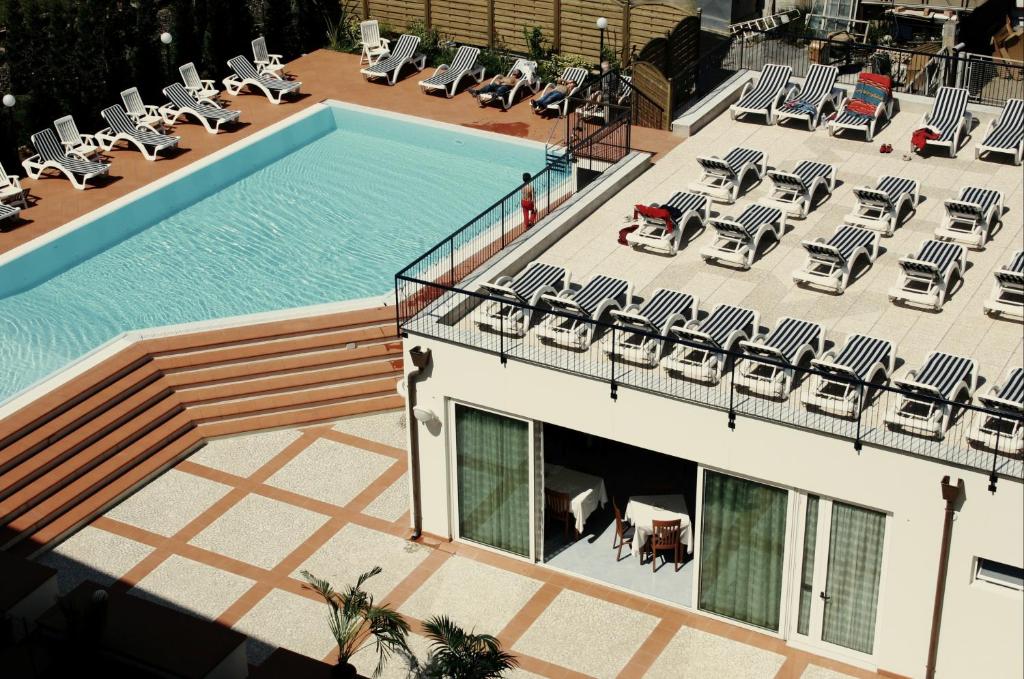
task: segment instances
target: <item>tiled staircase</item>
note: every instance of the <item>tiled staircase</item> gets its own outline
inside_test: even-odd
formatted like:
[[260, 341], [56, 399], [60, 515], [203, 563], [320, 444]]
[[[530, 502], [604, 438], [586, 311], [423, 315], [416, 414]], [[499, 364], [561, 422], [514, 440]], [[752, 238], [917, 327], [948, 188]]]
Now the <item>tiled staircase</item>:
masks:
[[396, 335], [393, 308], [379, 307], [211, 331], [140, 340], [0, 422], [0, 548], [25, 557], [35, 555], [61, 539], [194, 451], [207, 438], [278, 427], [307, 425], [348, 416], [400, 407], [403, 401], [394, 388], [401, 371], [401, 344]]

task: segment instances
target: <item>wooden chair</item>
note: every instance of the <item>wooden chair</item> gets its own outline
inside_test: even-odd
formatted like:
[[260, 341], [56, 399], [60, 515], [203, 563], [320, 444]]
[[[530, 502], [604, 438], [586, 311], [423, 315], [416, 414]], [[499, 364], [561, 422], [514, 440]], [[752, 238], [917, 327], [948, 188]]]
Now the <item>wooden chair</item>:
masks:
[[672, 549], [674, 556], [675, 572], [680, 571], [682, 558], [681, 547], [681, 520], [677, 520], [665, 521], [653, 520], [652, 525], [652, 532], [647, 546], [651, 554], [652, 572], [656, 572], [656, 555], [659, 550]]
[[573, 535], [578, 537], [578, 533], [575, 528], [575, 519], [571, 510], [571, 499], [569, 495], [551, 489], [545, 488], [545, 502], [548, 514], [557, 521], [563, 523], [564, 529], [564, 535], [567, 541], [570, 539], [570, 526], [572, 529]]
[[615, 517], [615, 533], [613, 536], [613, 549], [617, 549], [617, 561], [621, 560], [621, 551], [624, 546], [629, 546], [632, 550], [633, 541], [635, 534], [635, 527], [624, 520], [620, 510], [614, 498], [612, 500]]

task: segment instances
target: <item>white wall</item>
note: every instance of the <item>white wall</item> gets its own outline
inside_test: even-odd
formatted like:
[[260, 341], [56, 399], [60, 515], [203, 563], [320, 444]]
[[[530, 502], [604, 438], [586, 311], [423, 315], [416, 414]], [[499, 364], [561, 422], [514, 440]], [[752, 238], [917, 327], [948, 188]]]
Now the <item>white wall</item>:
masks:
[[[442, 414], [449, 398], [586, 432], [784, 486], [796, 488], [891, 513], [877, 631], [879, 668], [904, 675], [924, 676], [944, 512], [939, 480], [947, 474], [966, 483], [966, 500], [955, 524], [937, 676], [1021, 677], [1024, 673], [1024, 606], [1021, 593], [970, 582], [973, 559], [978, 555], [1018, 566], [1024, 561], [1024, 494], [1022, 484], [1002, 479], [995, 494], [987, 492], [987, 476], [867, 446], [858, 455], [851, 442], [774, 424], [738, 417], [735, 432], [727, 429], [727, 414], [619, 387], [618, 401], [613, 401], [607, 384], [511, 361], [503, 367], [496, 356], [411, 335], [405, 348], [418, 345], [432, 349], [434, 365], [418, 387], [418, 403]], [[422, 488], [423, 530], [449, 537], [447, 423], [433, 432], [418, 423]]]

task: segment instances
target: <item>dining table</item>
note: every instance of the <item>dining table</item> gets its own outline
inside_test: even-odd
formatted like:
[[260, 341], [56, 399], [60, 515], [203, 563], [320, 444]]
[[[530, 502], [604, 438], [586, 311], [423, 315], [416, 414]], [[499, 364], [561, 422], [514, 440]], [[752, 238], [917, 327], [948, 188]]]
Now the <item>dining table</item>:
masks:
[[660, 494], [658, 495], [642, 495], [630, 497], [623, 518], [632, 523], [635, 528], [634, 538], [632, 542], [632, 552], [634, 556], [640, 556], [642, 548], [653, 531], [653, 520], [666, 521], [681, 520], [680, 542], [685, 545], [688, 556], [693, 554], [692, 526], [685, 498], [682, 494]]
[[552, 463], [546, 463], [544, 484], [545, 488], [568, 495], [570, 499], [570, 508], [575, 520], [576, 531], [581, 534], [587, 519], [597, 508], [606, 505], [608, 501], [604, 480], [600, 477]]

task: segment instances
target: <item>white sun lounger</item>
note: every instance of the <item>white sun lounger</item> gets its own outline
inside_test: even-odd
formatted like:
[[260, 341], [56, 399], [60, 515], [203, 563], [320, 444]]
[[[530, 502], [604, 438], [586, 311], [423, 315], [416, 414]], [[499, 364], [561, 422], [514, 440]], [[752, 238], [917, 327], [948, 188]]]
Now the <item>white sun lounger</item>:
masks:
[[662, 359], [662, 368], [668, 375], [679, 375], [685, 378], [702, 382], [719, 383], [725, 367], [725, 355], [721, 352], [732, 350], [738, 342], [753, 336], [759, 328], [759, 314], [755, 311], [731, 305], [721, 304], [716, 306], [708, 317], [701, 321], [693, 320], [682, 326], [671, 326], [668, 337], [674, 341], [672, 351]]
[[925, 147], [934, 146], [942, 147], [948, 150], [950, 157], [956, 157], [962, 140], [971, 131], [972, 115], [967, 111], [969, 92], [966, 88], [942, 87], [938, 91], [931, 111], [923, 116], [918, 126], [931, 128], [940, 136], [925, 141]]
[[919, 202], [919, 183], [915, 180], [905, 179], [886, 175], [879, 178], [875, 188], [863, 187], [852, 189], [857, 201], [854, 211], [843, 218], [846, 223], [878, 231], [885, 236], [891, 236], [900, 222], [900, 217], [905, 206], [915, 210]]
[[361, 54], [360, 65], [364, 62], [371, 65], [390, 54], [390, 40], [380, 37], [379, 24], [378, 20], [367, 20], [360, 23], [360, 42]]
[[220, 94], [220, 92], [216, 87], [213, 79], [201, 79], [193, 62], [189, 62], [179, 67], [179, 72], [182, 78], [184, 89], [189, 93], [197, 100], [205, 100], [216, 101]]
[[569, 285], [571, 275], [562, 267], [532, 261], [527, 267], [514, 276], [502, 276], [489, 283], [480, 284], [481, 291], [492, 297], [500, 298], [485, 303], [481, 314], [474, 320], [478, 326], [489, 330], [519, 337], [525, 335], [531, 325], [536, 308], [540, 305], [543, 295], [550, 295], [559, 293]]
[[[580, 67], [567, 67], [558, 78], [563, 81], [571, 81], [576, 84], [567, 94], [564, 98], [554, 103], [547, 105], [546, 109], [554, 111], [561, 117], [565, 117], [568, 113], [568, 107], [571, 99], [577, 96], [581, 88], [585, 83], [589, 75], [588, 69]], [[556, 86], [556, 83], [548, 83], [540, 92], [538, 97], [543, 97]]]
[[110, 165], [89, 160], [75, 153], [66, 151], [60, 144], [53, 130], [48, 128], [31, 136], [31, 142], [37, 153], [22, 162], [29, 178], [39, 179], [43, 172], [52, 169], [64, 174], [72, 183], [75, 188], [81, 190], [85, 188], [88, 179], [108, 174]]
[[975, 146], [975, 157], [980, 158], [985, 153], [1003, 153], [1011, 156], [1015, 165], [1021, 165], [1024, 154], [1024, 99], [1009, 99], [997, 118], [990, 122], [980, 143]]
[[869, 395], [863, 392], [862, 383], [885, 384], [895, 368], [896, 352], [895, 346], [889, 341], [858, 334], [848, 336], [844, 345], [838, 352], [830, 351], [811, 361], [811, 366], [819, 373], [814, 376], [810, 392], [801, 399], [806, 407], [841, 417], [856, 418], [866, 404]]
[[844, 90], [835, 86], [839, 72], [838, 67], [820, 64], [812, 64], [803, 85], [798, 92], [779, 106], [776, 112], [779, 124], [788, 119], [805, 120], [810, 131], [815, 130], [820, 121], [826, 104], [830, 104], [834, 110], [839, 111], [846, 96]]
[[919, 435], [942, 439], [950, 423], [953, 408], [950, 403], [960, 400], [969, 401], [975, 391], [978, 380], [977, 363], [972, 359], [936, 351], [931, 353], [920, 370], [910, 371], [906, 377], [893, 380], [902, 392], [891, 394], [893, 401], [884, 421], [891, 429], [900, 430]]
[[485, 66], [475, 64], [480, 52], [479, 48], [464, 45], [459, 48], [452, 61], [452, 65], [444, 64], [440, 65], [429, 78], [419, 81], [419, 85], [424, 93], [443, 92], [449, 99], [456, 94], [460, 82], [463, 77], [467, 76], [480, 83], [485, 75]]
[[[516, 101], [523, 88], [535, 95], [540, 88], [541, 82], [537, 74], [537, 62], [523, 59], [518, 59], [509, 70], [508, 76], [517, 71], [523, 75], [505, 96], [496, 96], [489, 93], [479, 95], [478, 100], [482, 106], [489, 104], [497, 104], [507, 111]], [[494, 82], [496, 76], [489, 82]]]
[[776, 121], [776, 110], [781, 103], [792, 96], [792, 93], [796, 88], [788, 84], [792, 71], [791, 67], [774, 64], [765, 64], [760, 76], [756, 82], [747, 82], [742, 91], [738, 101], [730, 107], [730, 114], [733, 121], [746, 114], [764, 115], [767, 123], [773, 125]]
[[1012, 370], [1001, 385], [994, 385], [987, 395], [981, 395], [977, 398], [986, 408], [1006, 414], [1002, 417], [995, 414], [975, 412], [971, 426], [967, 435], [968, 440], [986, 448], [1013, 455], [1024, 453], [1024, 367], [1017, 367]]
[[848, 285], [853, 271], [859, 260], [865, 257], [869, 266], [877, 259], [880, 235], [876, 232], [854, 226], [840, 225], [828, 240], [820, 238], [813, 241], [805, 240], [801, 244], [807, 252], [807, 259], [802, 269], [794, 271], [792, 275], [795, 283], [842, 294]]
[[72, 115], [68, 115], [53, 121], [60, 142], [66, 151], [90, 160], [96, 160], [100, 155], [101, 147], [95, 136], [91, 134], [80, 134]]
[[899, 262], [901, 269], [897, 283], [888, 292], [890, 301], [923, 306], [935, 310], [941, 309], [950, 291], [954, 276], [962, 276], [966, 266], [966, 252], [962, 245], [936, 240], [925, 240], [914, 256], [900, 258]]
[[693, 192], [709, 196], [718, 202], [730, 204], [735, 202], [740, 193], [747, 174], [752, 172], [756, 181], [762, 180], [767, 170], [767, 156], [760, 150], [737, 147], [730, 150], [724, 158], [699, 156], [695, 159], [701, 167], [702, 175], [698, 182], [691, 184], [689, 188]]
[[164, 131], [164, 120], [160, 113], [159, 106], [144, 104], [137, 88], [133, 87], [120, 92], [126, 113], [137, 123], [150, 127], [158, 131]]
[[407, 64], [411, 64], [418, 71], [422, 71], [426, 64], [426, 56], [417, 52], [420, 42], [420, 37], [404, 33], [397, 42], [394, 50], [386, 57], [360, 70], [366, 80], [382, 79], [389, 85], [395, 85], [401, 71]]
[[694, 193], [678, 192], [671, 197], [668, 202], [660, 206], [672, 212], [678, 212], [680, 216], [670, 224], [661, 219], [640, 216], [635, 222], [637, 229], [627, 234], [626, 242], [635, 249], [646, 249], [675, 255], [681, 246], [682, 234], [690, 221], [696, 219], [702, 229], [710, 216], [710, 201], [708, 197]]
[[1001, 315], [1009, 319], [1019, 321], [1024, 320], [1024, 249], [1015, 252], [1009, 264], [994, 273], [994, 281], [992, 293], [989, 298], [984, 304], [985, 313], [993, 316]]
[[169, 98], [170, 102], [159, 109], [166, 125], [172, 125], [181, 117], [189, 115], [195, 118], [212, 134], [218, 133], [221, 125], [238, 121], [241, 115], [240, 111], [221, 108], [212, 100], [208, 99], [198, 100], [188, 93], [180, 83], [173, 83], [163, 89], [163, 94]]
[[[588, 120], [605, 120], [609, 111], [607, 102], [601, 101], [596, 102], [587, 100], [589, 101], [580, 110], [580, 115]], [[631, 76], [618, 74], [618, 91], [613, 97], [613, 103], [622, 106], [626, 105], [632, 93], [633, 88]]]
[[944, 201], [945, 215], [942, 224], [934, 230], [936, 237], [942, 240], [951, 240], [976, 249], [983, 249], [990, 238], [991, 231], [1001, 218], [1003, 207], [1003, 197], [999, 191], [974, 187], [963, 187], [956, 200], [948, 200]]
[[101, 115], [107, 122], [109, 126], [96, 134], [97, 140], [106, 151], [111, 151], [115, 145], [122, 141], [135, 145], [147, 160], [155, 160], [159, 151], [177, 147], [181, 137], [162, 134], [152, 128], [138, 123], [132, 120], [120, 105], [115, 105], [101, 111]]
[[234, 73], [224, 78], [223, 83], [229, 94], [233, 96], [237, 95], [247, 87], [251, 90], [260, 90], [272, 104], [280, 104], [284, 96], [299, 93], [302, 83], [296, 80], [286, 80], [271, 74], [258, 72], [253, 64], [242, 55], [231, 58], [227, 63]]
[[824, 342], [824, 330], [820, 324], [784, 316], [770, 333], [757, 335], [753, 339], [740, 341], [739, 345], [751, 358], [739, 359], [733, 376], [737, 386], [758, 395], [779, 399], [787, 397], [794, 383], [795, 367], [821, 354]]
[[251, 42], [253, 53], [253, 63], [260, 73], [269, 75], [280, 78], [284, 75], [284, 66], [281, 60], [283, 55], [277, 54], [270, 54], [267, 48], [265, 38], [261, 35]]
[[538, 328], [538, 335], [542, 338], [562, 346], [578, 350], [584, 350], [589, 348], [593, 339], [594, 327], [593, 322], [601, 319], [606, 312], [628, 306], [632, 301], [632, 284], [624, 280], [597, 274], [579, 289], [574, 291], [567, 288], [557, 295], [549, 294], [542, 295], [542, 299], [554, 309], [570, 316], [549, 314]]
[[698, 301], [691, 295], [659, 287], [642, 305], [634, 305], [625, 310], [612, 310], [611, 314], [615, 318], [617, 331], [605, 337], [604, 350], [612, 360], [616, 358], [649, 367], [656, 366], [661, 355], [665, 337], [673, 325], [684, 325], [697, 315]]
[[737, 218], [713, 218], [708, 221], [717, 233], [715, 241], [701, 250], [700, 255], [705, 261], [735, 265], [743, 269], [749, 269], [752, 265], [763, 239], [769, 235], [779, 242], [785, 230], [785, 214], [777, 208], [763, 206], [755, 203], [747, 206]]
[[771, 194], [765, 202], [781, 209], [791, 218], [804, 219], [814, 206], [814, 198], [819, 188], [824, 188], [828, 197], [833, 193], [836, 179], [836, 170], [833, 165], [811, 161], [801, 161], [792, 172], [784, 172], [776, 170], [768, 170], [767, 175], [772, 184]]
[[18, 175], [8, 174], [1, 164], [0, 167], [0, 203], [20, 203], [23, 208], [27, 208], [27, 191], [20, 185], [20, 178]]

